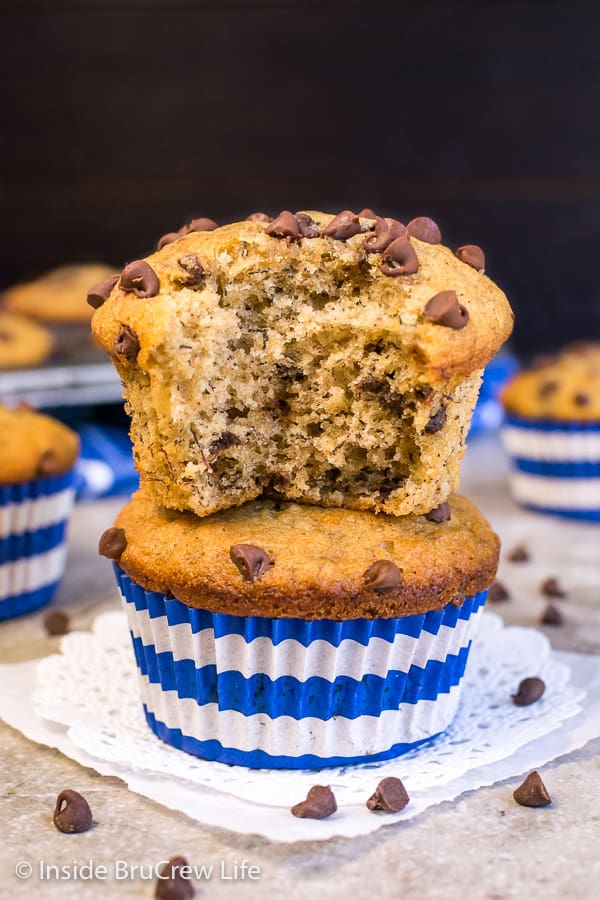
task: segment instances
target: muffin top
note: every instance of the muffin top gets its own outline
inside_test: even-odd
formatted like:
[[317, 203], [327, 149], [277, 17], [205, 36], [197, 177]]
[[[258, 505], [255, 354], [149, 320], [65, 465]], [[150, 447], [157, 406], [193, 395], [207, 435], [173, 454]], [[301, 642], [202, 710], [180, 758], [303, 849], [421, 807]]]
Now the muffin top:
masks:
[[193, 224], [161, 239], [159, 252], [129, 265], [114, 286], [108, 279], [89, 294], [89, 302], [98, 308], [93, 318], [93, 330], [99, 341], [119, 365], [123, 328], [135, 336], [137, 361], [143, 369], [165, 348], [181, 307], [191, 304], [201, 312], [206, 306], [207, 329], [211, 327], [208, 298], [218, 292], [225, 310], [231, 302], [228, 292], [241, 287], [254, 297], [264, 297], [264, 304], [285, 309], [289, 292], [304, 291], [310, 298], [303, 310], [285, 322], [287, 336], [299, 341], [317, 325], [322, 332], [346, 326], [368, 335], [381, 335], [403, 348], [430, 383], [480, 370], [493, 356], [512, 331], [513, 315], [504, 293], [484, 273], [484, 252], [473, 244], [457, 249], [456, 254], [442, 244], [438, 225], [423, 216], [405, 225], [364, 210], [359, 216], [347, 210], [335, 216], [321, 212], [282, 213], [273, 221], [242, 221], [209, 230], [189, 230]]
[[562, 421], [600, 421], [600, 342], [582, 342], [568, 345], [554, 356], [543, 357], [530, 369], [518, 373], [503, 391], [502, 400], [507, 412], [520, 416]]
[[65, 323], [89, 322], [92, 313], [86, 302], [87, 289], [93, 284], [111, 275], [115, 269], [100, 263], [78, 263], [59, 267], [31, 281], [15, 285], [4, 292], [3, 299], [5, 307], [9, 310], [48, 322]]
[[13, 314], [0, 309], [0, 369], [11, 369], [37, 365], [44, 361], [53, 349], [53, 339], [51, 334], [43, 327], [22, 316]]
[[465, 598], [489, 587], [495, 575], [499, 550], [498, 538], [478, 510], [465, 498], [456, 494], [440, 508], [437, 522], [423, 516], [410, 515], [399, 518], [362, 512], [260, 500], [204, 518], [155, 506], [142, 488], [120, 512], [114, 525], [100, 539], [100, 553], [117, 560], [122, 569], [146, 590], [170, 594], [190, 606], [235, 615], [321, 619], [384, 618], [422, 613], [453, 603], [459, 606]]
[[71, 468], [78, 454], [79, 448], [79, 437], [69, 428], [57, 420], [36, 412], [24, 405], [11, 409], [0, 404], [0, 433], [2, 437], [0, 444], [0, 484], [13, 484], [40, 478], [64, 474]]

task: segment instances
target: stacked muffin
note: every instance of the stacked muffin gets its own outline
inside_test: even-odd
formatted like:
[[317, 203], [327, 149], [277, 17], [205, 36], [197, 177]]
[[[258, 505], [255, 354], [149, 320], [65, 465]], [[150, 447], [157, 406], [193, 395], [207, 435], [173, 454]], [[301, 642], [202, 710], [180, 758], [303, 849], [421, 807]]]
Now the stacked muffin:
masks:
[[101, 552], [114, 560], [129, 619], [148, 724], [165, 741], [202, 757], [252, 766], [311, 767], [392, 757], [441, 732], [453, 718], [472, 635], [497, 565], [498, 539], [469, 501], [455, 495], [466, 435], [483, 368], [510, 333], [513, 318], [505, 295], [483, 274], [483, 252], [476, 246], [461, 247], [455, 254], [442, 245], [438, 225], [424, 217], [405, 225], [364, 210], [361, 214], [283, 213], [273, 220], [261, 215], [225, 227], [187, 228], [161, 239], [159, 251], [90, 290], [94, 334], [114, 360], [123, 382], [141, 488], [101, 540]]

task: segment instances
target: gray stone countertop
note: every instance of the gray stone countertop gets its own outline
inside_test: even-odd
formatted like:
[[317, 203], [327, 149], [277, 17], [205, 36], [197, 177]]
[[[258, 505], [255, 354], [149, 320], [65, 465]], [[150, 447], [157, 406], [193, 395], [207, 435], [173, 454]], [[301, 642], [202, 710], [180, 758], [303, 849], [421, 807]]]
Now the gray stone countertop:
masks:
[[[410, 900], [481, 898], [485, 900], [600, 897], [600, 739], [544, 767], [543, 776], [554, 803], [544, 810], [516, 806], [511, 794], [520, 777], [464, 795], [401, 824], [386, 827], [367, 837], [285, 845], [207, 827], [129, 791], [119, 779], [103, 777], [52, 750], [35, 744], [0, 721], [0, 897], [71, 898], [152, 898], [151, 866], [178, 853], [196, 865], [214, 866], [211, 880], [198, 883], [198, 897], [283, 898], [404, 898]], [[499, 575], [512, 597], [494, 608], [509, 622], [537, 626], [545, 601], [538, 588], [543, 578], [557, 576], [569, 595], [561, 604], [566, 623], [559, 628], [543, 628], [557, 648], [600, 653], [600, 529], [522, 513], [513, 506], [506, 493], [504, 463], [496, 441], [487, 438], [475, 441], [467, 456], [461, 489], [481, 507], [503, 539], [504, 552]], [[87, 629], [98, 613], [119, 605], [110, 565], [96, 555], [97, 537], [111, 523], [123, 499], [77, 505], [72, 523], [67, 574], [52, 607], [67, 610], [74, 628]], [[40, 613], [0, 624], [0, 662], [14, 662], [56, 652], [60, 639], [46, 637]], [[68, 786], [88, 797], [97, 825], [86, 834], [71, 836], [58, 832], [51, 823], [55, 796]], [[76, 866], [89, 862], [109, 869], [109, 880], [72, 878]], [[40, 880], [39, 862], [68, 867], [71, 878]], [[530, 563], [509, 563], [506, 553], [524, 541], [531, 551]], [[261, 870], [258, 880], [231, 878], [243, 859]], [[35, 871], [29, 879], [19, 881], [14, 872], [18, 861], [30, 861]], [[127, 862], [127, 877], [117, 880], [113, 873], [116, 859]]]

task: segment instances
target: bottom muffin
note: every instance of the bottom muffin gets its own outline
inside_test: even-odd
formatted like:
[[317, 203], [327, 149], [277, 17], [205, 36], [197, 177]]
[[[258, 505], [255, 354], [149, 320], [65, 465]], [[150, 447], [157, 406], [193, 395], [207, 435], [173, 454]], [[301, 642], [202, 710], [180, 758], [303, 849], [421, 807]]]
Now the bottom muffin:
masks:
[[395, 757], [445, 730], [455, 714], [469, 650], [498, 560], [499, 540], [472, 504], [456, 495], [432, 522], [424, 516], [390, 517], [361, 512], [259, 501], [203, 519], [158, 508], [139, 491], [100, 540], [101, 553], [115, 560], [138, 666], [144, 709], [149, 726], [163, 741], [206, 759], [264, 768], [312, 768]]

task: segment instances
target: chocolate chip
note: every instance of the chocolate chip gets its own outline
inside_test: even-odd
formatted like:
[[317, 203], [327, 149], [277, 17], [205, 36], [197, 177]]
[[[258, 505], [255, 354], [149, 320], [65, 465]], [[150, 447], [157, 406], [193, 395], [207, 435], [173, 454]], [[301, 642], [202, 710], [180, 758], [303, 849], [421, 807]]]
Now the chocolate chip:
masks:
[[161, 250], [165, 246], [174, 242], [180, 239], [183, 235], [181, 231], [176, 232], [172, 232], [164, 234], [159, 240], [156, 247], [157, 251]]
[[239, 437], [230, 432], [226, 431], [222, 433], [218, 439], [210, 444], [208, 449], [211, 456], [215, 456], [224, 451], [234, 446], [240, 445], [241, 441]]
[[47, 613], [43, 620], [43, 624], [46, 631], [50, 636], [64, 635], [69, 632], [70, 618], [66, 613], [59, 610], [54, 610]]
[[589, 405], [590, 401], [590, 397], [588, 394], [581, 392], [575, 394], [573, 400], [575, 405], [580, 407]]
[[127, 265], [121, 274], [120, 279], [120, 285], [121, 289], [128, 292], [132, 292], [139, 298], [147, 298], [155, 296], [159, 291], [160, 287], [160, 283], [156, 274], [149, 264], [142, 260], [137, 260]]
[[122, 356], [126, 359], [131, 362], [135, 361], [140, 350], [140, 345], [138, 337], [135, 331], [127, 325], [123, 325], [113, 343], [113, 349], [116, 354]]
[[198, 285], [203, 280], [204, 274], [204, 270], [201, 262], [199, 258], [196, 254], [185, 254], [178, 258], [177, 262], [181, 269], [186, 273], [185, 276], [180, 276], [178, 279], [183, 285], [188, 286]]
[[386, 593], [398, 589], [402, 582], [402, 578], [401, 573], [398, 567], [394, 562], [387, 560], [378, 560], [368, 567], [363, 576], [365, 587], [378, 593]]
[[439, 432], [445, 426], [447, 419], [447, 412], [445, 406], [440, 406], [436, 413], [431, 415], [424, 429], [424, 433], [429, 434], [434, 434]]
[[437, 507], [429, 511], [425, 516], [426, 519], [434, 523], [442, 523], [451, 519], [451, 511], [449, 503], [444, 502]]
[[457, 249], [456, 254], [458, 259], [474, 268], [479, 272], [483, 272], [485, 268], [485, 256], [483, 251], [478, 245], [463, 245]]
[[87, 293], [87, 302], [92, 308], [97, 309], [107, 300], [113, 288], [119, 279], [119, 275], [115, 274], [106, 278], [92, 286]]
[[215, 221], [207, 217], [199, 217], [194, 219], [184, 227], [186, 233], [212, 231], [219, 227]]
[[362, 231], [358, 215], [349, 210], [345, 210], [335, 216], [323, 231], [323, 235], [332, 238], [336, 240], [345, 241]]
[[518, 706], [528, 706], [540, 699], [545, 691], [545, 683], [540, 677], [529, 677], [521, 681], [516, 694], [512, 696], [513, 703]]
[[538, 772], [533, 770], [526, 778], [520, 786], [512, 793], [515, 800], [519, 805], [527, 807], [544, 807], [549, 805], [553, 802]]
[[409, 275], [418, 272], [418, 258], [407, 236], [400, 236], [393, 241], [386, 249], [383, 254], [381, 266], [381, 270], [384, 275], [394, 277], [401, 275]]
[[393, 219], [385, 219], [380, 217], [376, 217], [374, 234], [367, 236], [363, 242], [363, 246], [366, 251], [370, 253], [375, 252], [382, 252], [397, 238], [403, 236], [406, 230], [404, 225], [398, 221]]
[[460, 330], [466, 326], [469, 318], [469, 314], [466, 308], [459, 303], [457, 295], [454, 290], [447, 290], [435, 294], [428, 302], [424, 310], [424, 315], [430, 322], [457, 330]]
[[337, 805], [334, 794], [329, 786], [315, 785], [309, 789], [306, 799], [292, 807], [291, 811], [294, 816], [302, 818], [324, 819], [337, 811]]
[[267, 552], [261, 548], [250, 544], [233, 545], [230, 549], [230, 558], [239, 571], [244, 581], [253, 582], [263, 577], [266, 573], [273, 565], [273, 561]]
[[546, 596], [556, 598], [565, 598], [567, 595], [565, 591], [560, 584], [557, 578], [553, 577], [549, 577], [543, 581], [540, 586], [540, 592]]
[[64, 472], [64, 464], [57, 453], [53, 448], [43, 450], [40, 456], [37, 467], [37, 477], [50, 477]]
[[508, 555], [509, 561], [514, 562], [526, 562], [530, 560], [530, 553], [527, 547], [523, 545], [517, 545]]
[[273, 221], [273, 217], [270, 216], [262, 212], [255, 212], [246, 217], [246, 221], [257, 222], [264, 222], [268, 223]]
[[538, 391], [538, 397], [543, 398], [553, 395], [557, 390], [559, 386], [558, 382], [554, 380], [544, 382], [539, 386]]
[[85, 798], [75, 790], [68, 789], [62, 791], [57, 797], [53, 820], [57, 829], [65, 833], [82, 833], [92, 828], [92, 812]]
[[289, 238], [293, 240], [298, 239], [302, 236], [298, 221], [294, 215], [289, 210], [284, 210], [274, 219], [270, 223], [265, 230], [265, 233], [276, 238]]
[[376, 219], [378, 218], [377, 214], [373, 210], [369, 208], [364, 208], [357, 214], [359, 218]]
[[127, 540], [124, 528], [112, 527], [104, 531], [100, 539], [98, 548], [99, 554], [109, 559], [118, 561], [127, 546]]
[[553, 604], [547, 604], [540, 621], [543, 625], [558, 626], [564, 625], [564, 618], [563, 614], [559, 608]]
[[406, 227], [407, 232], [410, 236], [427, 243], [437, 244], [441, 242], [441, 233], [439, 227], [435, 221], [430, 218], [422, 215], [411, 220]]
[[396, 777], [390, 776], [385, 778], [380, 782], [372, 796], [368, 799], [366, 804], [369, 810], [375, 811], [380, 810], [388, 812], [398, 812], [405, 808], [409, 801], [409, 797], [401, 780]]
[[190, 866], [184, 856], [174, 856], [159, 869], [154, 896], [159, 900], [189, 900], [195, 896], [195, 890], [190, 877], [184, 877], [181, 870]]
[[321, 236], [321, 231], [312, 218], [312, 217], [305, 213], [301, 212], [296, 212], [296, 219], [298, 223], [302, 237], [307, 238], [315, 238]]
[[502, 582], [496, 580], [490, 587], [488, 593], [488, 600], [492, 603], [498, 603], [510, 601], [510, 593]]

